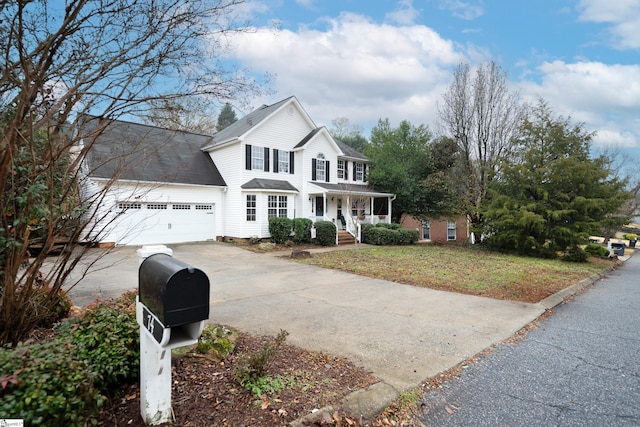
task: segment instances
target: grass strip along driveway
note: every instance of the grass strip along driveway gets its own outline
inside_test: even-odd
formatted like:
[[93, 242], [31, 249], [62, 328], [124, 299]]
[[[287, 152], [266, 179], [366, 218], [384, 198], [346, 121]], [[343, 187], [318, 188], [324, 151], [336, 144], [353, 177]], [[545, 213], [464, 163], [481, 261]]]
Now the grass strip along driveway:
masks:
[[535, 303], [581, 280], [615, 265], [615, 261], [591, 257], [587, 263], [576, 263], [503, 254], [480, 249], [456, 246], [422, 245], [404, 246], [364, 247], [346, 250], [317, 253], [310, 258], [297, 260], [302, 263], [350, 272], [360, 275], [421, 287], [515, 301]]

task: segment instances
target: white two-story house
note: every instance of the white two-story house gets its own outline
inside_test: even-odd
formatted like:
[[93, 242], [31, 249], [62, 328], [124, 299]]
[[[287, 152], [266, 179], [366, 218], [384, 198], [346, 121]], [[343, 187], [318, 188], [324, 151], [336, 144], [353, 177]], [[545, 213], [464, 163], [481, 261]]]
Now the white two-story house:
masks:
[[341, 230], [347, 230], [356, 236], [359, 223], [390, 222], [393, 195], [376, 191], [367, 185], [366, 177], [369, 161], [365, 156], [333, 138], [325, 128], [316, 126], [294, 96], [271, 105], [264, 105], [213, 136], [201, 135], [126, 122], [87, 117], [79, 122], [79, 128], [90, 147], [85, 162], [85, 172], [88, 184], [83, 186], [83, 195], [88, 200], [100, 194], [99, 209], [89, 237], [104, 244], [131, 245], [201, 241], [230, 238], [269, 238], [268, 219], [273, 216], [331, 221]]

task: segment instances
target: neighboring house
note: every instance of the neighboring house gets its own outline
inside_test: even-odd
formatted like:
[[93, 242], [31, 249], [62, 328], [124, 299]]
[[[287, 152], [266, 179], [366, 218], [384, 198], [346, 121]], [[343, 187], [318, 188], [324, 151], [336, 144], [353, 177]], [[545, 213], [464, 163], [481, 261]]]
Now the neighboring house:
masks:
[[423, 220], [419, 220], [407, 214], [403, 214], [401, 221], [403, 228], [408, 229], [415, 229], [419, 231], [420, 241], [443, 242], [467, 242], [470, 236], [468, 219], [464, 216], [460, 216], [456, 218], [444, 218]]
[[110, 186], [105, 199], [100, 201], [99, 219], [93, 228], [92, 237], [101, 242], [122, 245], [187, 242], [231, 238], [269, 237], [268, 218], [274, 216], [332, 221], [340, 228], [357, 235], [357, 223], [390, 222], [393, 195], [376, 191], [367, 185], [366, 176], [369, 161], [365, 156], [331, 137], [326, 128], [316, 126], [294, 96], [271, 105], [264, 105], [213, 136], [202, 135], [113, 120], [100, 132], [104, 119], [85, 117], [80, 123], [81, 131], [93, 141], [85, 162], [85, 171], [90, 183], [82, 190], [88, 199], [106, 185]]

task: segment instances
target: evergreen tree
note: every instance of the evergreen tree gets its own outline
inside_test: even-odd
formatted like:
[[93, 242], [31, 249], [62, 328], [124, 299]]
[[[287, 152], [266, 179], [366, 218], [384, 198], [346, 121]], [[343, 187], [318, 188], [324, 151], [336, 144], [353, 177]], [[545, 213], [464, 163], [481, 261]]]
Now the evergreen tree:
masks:
[[399, 223], [402, 214], [407, 213], [419, 218], [434, 217], [450, 213], [452, 209], [451, 196], [447, 167], [451, 163], [443, 159], [450, 154], [445, 147], [450, 146], [440, 140], [432, 143], [430, 129], [424, 125], [414, 126], [408, 121], [402, 121], [397, 129], [392, 128], [388, 119], [378, 121], [377, 126], [372, 129], [371, 140], [365, 153], [373, 163], [367, 174], [369, 183], [379, 190], [396, 194], [392, 220]]
[[484, 213], [485, 223], [491, 245], [500, 249], [515, 250], [521, 253], [539, 255], [553, 255], [558, 251], [568, 250], [587, 240], [589, 234], [597, 232], [603, 221], [620, 209], [628, 199], [629, 194], [625, 190], [625, 182], [615, 177], [607, 167], [610, 163], [606, 157], [591, 158], [590, 145], [593, 133], [586, 132], [581, 124], [572, 125], [568, 119], [553, 117], [549, 106], [541, 100], [528, 118], [523, 121], [521, 138], [517, 142], [520, 146], [519, 155], [514, 161], [504, 164], [501, 175], [491, 186], [492, 200]]
[[230, 104], [226, 102], [218, 117], [216, 129], [220, 131], [232, 124], [238, 120], [234, 111]]

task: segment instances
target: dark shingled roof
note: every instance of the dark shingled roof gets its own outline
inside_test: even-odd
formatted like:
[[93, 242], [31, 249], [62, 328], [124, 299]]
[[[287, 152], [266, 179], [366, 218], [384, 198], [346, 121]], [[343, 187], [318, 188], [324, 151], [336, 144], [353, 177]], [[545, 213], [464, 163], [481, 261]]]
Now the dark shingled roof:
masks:
[[[124, 180], [220, 186], [226, 186], [226, 183], [208, 154], [201, 151], [201, 147], [210, 143], [212, 137], [185, 132], [169, 130], [151, 126], [115, 120], [101, 119], [91, 116], [83, 116], [78, 123], [86, 145], [91, 144], [85, 160], [88, 176], [109, 179], [113, 177]], [[92, 143], [93, 134], [99, 132], [106, 122], [106, 127], [98, 134]]]
[[252, 189], [271, 190], [290, 191], [299, 192], [292, 184], [287, 181], [280, 180], [266, 179], [260, 179], [256, 178], [249, 181], [241, 186], [242, 189]]
[[334, 139], [335, 141], [339, 147], [346, 157], [367, 161], [369, 160], [366, 156], [351, 147], [340, 140], [335, 138]]
[[207, 148], [212, 147], [241, 136], [257, 125], [263, 120], [287, 102], [294, 97], [290, 97], [269, 106], [264, 105], [238, 120], [214, 135], [213, 136], [210, 142], [203, 146], [203, 148]]

